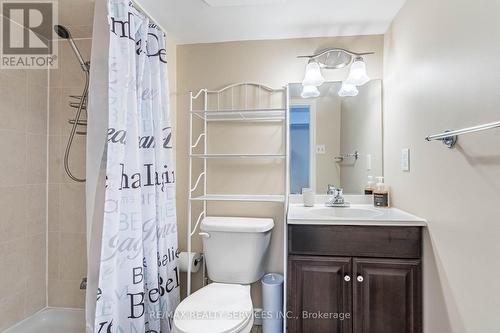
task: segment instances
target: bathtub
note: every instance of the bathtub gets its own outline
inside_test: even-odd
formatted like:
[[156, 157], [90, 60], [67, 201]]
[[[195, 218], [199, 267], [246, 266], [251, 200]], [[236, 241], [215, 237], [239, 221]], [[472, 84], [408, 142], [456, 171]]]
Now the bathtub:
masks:
[[19, 323], [3, 332], [4, 333], [85, 333], [85, 315], [84, 310], [52, 308], [47, 308], [22, 321]]

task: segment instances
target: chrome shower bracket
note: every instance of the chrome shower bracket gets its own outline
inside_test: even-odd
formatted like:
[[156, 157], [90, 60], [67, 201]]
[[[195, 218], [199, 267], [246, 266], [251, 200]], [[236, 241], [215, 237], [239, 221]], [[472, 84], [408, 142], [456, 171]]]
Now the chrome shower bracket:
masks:
[[359, 158], [359, 153], [356, 149], [353, 153], [347, 154], [343, 154], [336, 156], [334, 156], [335, 161], [338, 163], [342, 162], [346, 159], [349, 158], [354, 158], [354, 159], [356, 162]]

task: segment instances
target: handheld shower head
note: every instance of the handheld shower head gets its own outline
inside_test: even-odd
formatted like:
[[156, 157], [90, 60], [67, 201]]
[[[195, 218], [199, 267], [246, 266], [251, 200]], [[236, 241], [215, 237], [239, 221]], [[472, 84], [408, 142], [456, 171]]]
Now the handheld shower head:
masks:
[[65, 39], [67, 39], [72, 38], [70, 33], [64, 26], [60, 25], [54, 25], [54, 30], [60, 38]]
[[89, 67], [88, 63], [84, 60], [69, 31], [67, 28], [61, 25], [54, 25], [54, 30], [60, 38], [68, 40], [68, 41], [80, 64], [82, 68], [85, 72], [89, 72]]

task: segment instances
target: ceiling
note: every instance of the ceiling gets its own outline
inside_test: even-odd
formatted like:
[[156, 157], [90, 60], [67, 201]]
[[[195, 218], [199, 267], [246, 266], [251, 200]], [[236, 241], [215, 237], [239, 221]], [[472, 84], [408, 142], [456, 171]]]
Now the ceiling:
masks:
[[406, 0], [245, 0], [137, 0], [144, 8], [180, 44], [202, 43], [245, 40], [278, 39], [309, 37], [343, 36], [381, 34], [385, 33], [390, 23]]

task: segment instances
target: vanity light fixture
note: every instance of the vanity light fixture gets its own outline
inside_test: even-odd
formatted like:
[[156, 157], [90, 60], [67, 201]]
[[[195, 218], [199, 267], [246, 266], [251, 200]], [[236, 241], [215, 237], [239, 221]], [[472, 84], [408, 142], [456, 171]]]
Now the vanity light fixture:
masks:
[[310, 60], [307, 65], [306, 68], [305, 75], [304, 79], [302, 83], [304, 87], [308, 86], [312, 86], [317, 87], [322, 85], [325, 81], [324, 77], [322, 76], [321, 69], [319, 63], [315, 60]]
[[350, 71], [348, 77], [344, 83], [357, 86], [361, 86], [365, 84], [370, 81], [370, 79], [366, 71], [366, 64], [361, 56], [357, 56], [351, 66]]
[[354, 97], [358, 95], [359, 93], [358, 89], [357, 89], [356, 85], [347, 83], [348, 82], [343, 82], [341, 88], [338, 93], [339, 96], [342, 97]]
[[301, 94], [302, 99], [303, 98], [315, 98], [320, 96], [320, 93], [317, 87], [313, 85], [304, 85]]
[[370, 79], [366, 71], [366, 64], [362, 56], [374, 54], [374, 52], [357, 53], [341, 48], [330, 48], [322, 51], [315, 55], [303, 56], [298, 56], [298, 58], [308, 58], [309, 60], [307, 65], [303, 82], [303, 89], [301, 96], [304, 98], [319, 97], [319, 92], [317, 87], [321, 86], [325, 81], [320, 69], [340, 69], [351, 65], [348, 77], [343, 83], [338, 95], [344, 97], [350, 97], [357, 96], [359, 92], [356, 86], [361, 86], [367, 83]]

